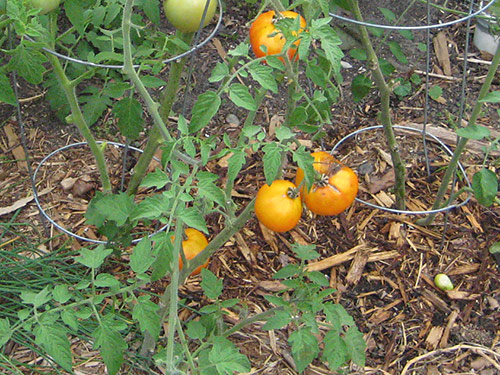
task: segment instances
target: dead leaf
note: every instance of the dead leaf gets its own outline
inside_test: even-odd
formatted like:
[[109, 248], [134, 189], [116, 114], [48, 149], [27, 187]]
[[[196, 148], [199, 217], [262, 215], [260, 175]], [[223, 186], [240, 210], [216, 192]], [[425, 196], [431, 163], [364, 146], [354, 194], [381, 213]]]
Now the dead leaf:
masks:
[[374, 177], [371, 180], [369, 185], [369, 189], [370, 193], [375, 194], [385, 189], [393, 186], [395, 182], [395, 174], [393, 169], [391, 169], [381, 177], [380, 178]]
[[95, 184], [91, 182], [84, 181], [83, 179], [77, 179], [74, 184], [72, 188], [72, 192], [73, 196], [78, 197], [82, 197], [84, 196], [95, 188]]
[[76, 178], [69, 177], [64, 179], [60, 182], [60, 183], [64, 191], [66, 191], [66, 192], [72, 189], [78, 179]]

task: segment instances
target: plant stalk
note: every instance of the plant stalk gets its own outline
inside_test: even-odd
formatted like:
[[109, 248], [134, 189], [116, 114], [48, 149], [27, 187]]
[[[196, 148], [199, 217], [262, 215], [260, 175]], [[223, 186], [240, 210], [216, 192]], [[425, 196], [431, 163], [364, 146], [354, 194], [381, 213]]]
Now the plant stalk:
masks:
[[[405, 180], [406, 170], [399, 151], [399, 147], [395, 137], [391, 119], [390, 106], [390, 99], [391, 91], [386, 82], [380, 67], [378, 58], [374, 50], [366, 26], [359, 26], [361, 41], [367, 53], [368, 59], [369, 67], [372, 72], [375, 83], [379, 91], [381, 102], [381, 120], [384, 132], [393, 164], [395, 173], [395, 188], [396, 206], [398, 210], [405, 210]], [[349, 0], [353, 14], [358, 21], [363, 21], [362, 15], [357, 0]]]
[[71, 111], [72, 121], [77, 127], [89, 146], [94, 157], [99, 171], [103, 192], [107, 194], [112, 192], [110, 179], [104, 155], [104, 148], [98, 145], [87, 124], [78, 102], [73, 84], [67, 77], [61, 64], [58, 58], [52, 54], [46, 53], [47, 56], [53, 68], [57, 78], [63, 89], [66, 97], [70, 105]]
[[[443, 177], [434, 202], [432, 209], [436, 209], [440, 208], [449, 184], [456, 169], [461, 155], [462, 154], [469, 139], [462, 137], [458, 141], [452, 157]], [[499, 46], [493, 58], [486, 77], [478, 95], [478, 98], [475, 104], [471, 115], [468, 122], [468, 127], [476, 126], [476, 122], [481, 112], [483, 103], [481, 101], [488, 93], [500, 63], [500, 46]], [[432, 223], [436, 215], [435, 213], [416, 221], [417, 225], [428, 225]]]

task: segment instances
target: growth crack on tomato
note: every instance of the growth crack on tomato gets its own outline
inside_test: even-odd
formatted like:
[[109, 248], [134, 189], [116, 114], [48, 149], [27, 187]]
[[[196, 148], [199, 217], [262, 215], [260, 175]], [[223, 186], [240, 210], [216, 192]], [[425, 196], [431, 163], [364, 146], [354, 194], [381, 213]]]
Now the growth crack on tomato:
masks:
[[271, 185], [266, 185], [262, 186], [256, 196], [255, 208], [255, 212], [258, 219], [264, 226], [276, 232], [285, 232], [294, 228], [299, 221], [302, 213], [302, 204], [298, 190], [292, 182], [284, 180], [274, 180]]
[[[249, 33], [251, 47], [256, 57], [261, 57], [281, 54], [286, 42], [282, 32], [281, 32], [276, 28], [275, 24], [278, 20], [275, 16], [275, 11], [268, 11], [259, 15], [251, 25]], [[292, 35], [296, 36], [306, 28], [306, 22], [304, 18], [296, 12], [290, 11], [284, 11], [279, 14], [285, 18], [291, 18], [295, 19], [300, 16], [300, 28], [298, 32], [292, 32]], [[298, 54], [296, 54], [300, 41], [300, 39], [293, 43], [291, 47], [288, 49], [287, 54], [290, 60], [298, 60]], [[284, 61], [283, 57], [279, 57], [281, 61]], [[265, 46], [265, 51], [260, 47]]]
[[337, 161], [333, 156], [324, 151], [321, 151], [310, 154], [314, 157], [313, 167], [320, 176], [313, 184], [311, 188], [307, 191], [304, 185], [304, 173], [302, 169], [298, 168], [295, 182], [297, 186], [301, 186], [300, 190], [302, 199], [308, 209], [316, 214], [324, 216], [338, 215], [349, 207], [353, 203], [358, 191], [358, 180], [354, 171], [350, 168]]

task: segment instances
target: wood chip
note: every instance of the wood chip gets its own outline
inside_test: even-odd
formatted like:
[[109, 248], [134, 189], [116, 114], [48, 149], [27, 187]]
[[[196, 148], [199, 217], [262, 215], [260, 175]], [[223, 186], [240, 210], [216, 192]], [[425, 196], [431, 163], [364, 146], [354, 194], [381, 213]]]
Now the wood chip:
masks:
[[443, 71], [446, 76], [452, 76], [451, 64], [448, 50], [447, 39], [445, 32], [441, 31], [433, 38], [434, 44], [434, 49], [436, 56]]
[[433, 327], [432, 327], [425, 341], [427, 349], [430, 350], [435, 350], [437, 347], [440, 341], [443, 334], [444, 328], [440, 326], [435, 326]]
[[[0, 207], [0, 216], [2, 216], [15, 211], [20, 208], [24, 207], [34, 199], [34, 196], [29, 196], [24, 198], [20, 199], [13, 204], [9, 206], [5, 207]], [[51, 187], [42, 190], [37, 193], [39, 197], [44, 195], [52, 191], [54, 189]]]
[[13, 128], [12, 124], [8, 124], [4, 126], [4, 131], [7, 136], [8, 140], [8, 144], [11, 149], [12, 155], [17, 161], [18, 167], [23, 170], [28, 170], [28, 166], [26, 161], [27, 157], [22, 146], [20, 144], [20, 140]]
[[369, 253], [365, 250], [361, 249], [355, 254], [354, 258], [347, 275], [346, 280], [347, 284], [355, 284], [359, 282], [363, 273], [366, 264], [368, 260]]

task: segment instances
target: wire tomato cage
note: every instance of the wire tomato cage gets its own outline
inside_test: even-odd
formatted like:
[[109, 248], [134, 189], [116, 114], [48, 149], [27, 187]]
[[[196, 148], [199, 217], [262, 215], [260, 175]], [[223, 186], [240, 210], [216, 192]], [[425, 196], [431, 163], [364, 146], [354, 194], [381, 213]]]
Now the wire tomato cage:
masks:
[[[430, 176], [430, 164], [428, 156], [427, 141], [429, 137], [437, 143], [449, 155], [453, 154], [452, 150], [441, 140], [436, 136], [428, 132], [427, 127], [429, 120], [429, 85], [431, 68], [430, 64], [431, 38], [431, 31], [445, 28], [462, 23], [466, 26], [465, 48], [463, 56], [463, 65], [461, 77], [461, 88], [457, 123], [461, 124], [464, 117], [464, 112], [467, 82], [467, 74], [469, 59], [471, 21], [478, 17], [484, 16], [489, 8], [494, 4], [496, 0], [484, 1], [468, 0], [468, 12], [455, 12], [461, 16], [451, 21], [443, 22], [439, 18], [437, 22], [432, 23], [432, 10], [437, 4], [428, 0], [419, 0], [418, 4], [425, 6], [427, 14], [425, 18], [425, 24], [404, 25], [396, 24], [383, 24], [356, 20], [341, 14], [343, 12], [333, 13], [328, 14], [335, 20], [366, 27], [386, 30], [387, 32], [408, 30], [415, 31], [422, 31], [426, 33], [425, 93], [425, 97], [423, 121], [423, 129], [417, 129], [405, 126], [393, 125], [393, 129], [403, 129], [407, 131], [421, 133], [427, 172]], [[446, 214], [451, 210], [465, 205], [472, 197], [469, 192], [467, 196], [462, 202], [456, 204], [450, 202], [444, 207], [437, 209], [416, 211], [402, 210], [381, 206], [356, 197], [356, 201], [370, 207], [397, 214], [412, 215], [423, 215], [434, 214], [442, 212]], [[334, 146], [331, 152], [335, 152], [342, 144], [364, 132], [373, 131], [383, 128], [382, 124], [359, 129], [345, 136]], [[471, 184], [465, 172], [463, 165], [459, 162], [458, 167], [465, 177], [466, 184], [470, 188]], [[452, 193], [457, 179], [456, 174], [452, 183]], [[411, 1], [409, 7], [413, 6], [416, 1]]]
[[[36, 185], [37, 177], [41, 167], [49, 160], [55, 156], [69, 149], [82, 146], [87, 145], [87, 142], [81, 142], [70, 144], [55, 150], [43, 158], [34, 171], [30, 163], [31, 160], [27, 144], [26, 136], [19, 98], [18, 92], [17, 75], [14, 69], [12, 73], [12, 79], [16, 101], [16, 113], [20, 130], [22, 146], [27, 157], [28, 168], [34, 199], [40, 214], [41, 219], [46, 231], [48, 232], [47, 222], [62, 232], [81, 241], [99, 244], [104, 244], [108, 242], [97, 240], [81, 236], [62, 226], [50, 217], [40, 203], [40, 199]], [[194, 57], [199, 50], [210, 42], [219, 31], [222, 24], [223, 14], [223, 4], [222, 0], [209, 0], [206, 5], [200, 21], [200, 26], [194, 36], [191, 47], [187, 50], [181, 53], [160, 61], [165, 65], [189, 56], [191, 60], [186, 64], [189, 68], [186, 90], [190, 89], [189, 83], [192, 73], [192, 68], [194, 61]], [[45, 47], [42, 47], [44, 51], [68, 62], [92, 68], [109, 69], [120, 70], [124, 68], [124, 64], [106, 64], [83, 60]], [[218, 16], [217, 21], [209, 33], [200, 42], [200, 40], [206, 13], [211, 1], [217, 1], [218, 5]], [[123, 184], [125, 173], [125, 166], [129, 151], [144, 152], [140, 149], [124, 143], [97, 141], [98, 144], [106, 143], [108, 145], [123, 149], [123, 162], [121, 179]], [[14, 40], [12, 29], [8, 26], [9, 36], [8, 41], [11, 48]], [[160, 231], [167, 230], [169, 225], [164, 225], [152, 234], [148, 235], [151, 236]], [[30, 41], [35, 42], [33, 38], [26, 35], [23, 37]], [[139, 69], [141, 65], [134, 61], [134, 68]], [[135, 238], [132, 243], [138, 243], [142, 238]], [[189, 96], [185, 93], [184, 100]], [[183, 112], [186, 106], [184, 101]], [[155, 156], [154, 160], [159, 161]]]

